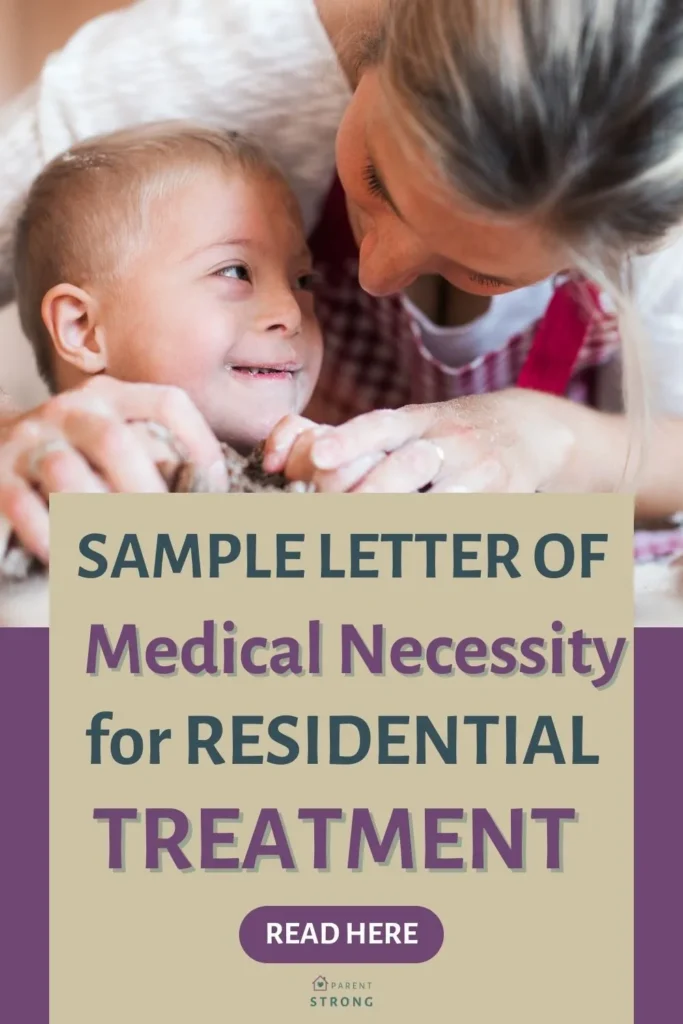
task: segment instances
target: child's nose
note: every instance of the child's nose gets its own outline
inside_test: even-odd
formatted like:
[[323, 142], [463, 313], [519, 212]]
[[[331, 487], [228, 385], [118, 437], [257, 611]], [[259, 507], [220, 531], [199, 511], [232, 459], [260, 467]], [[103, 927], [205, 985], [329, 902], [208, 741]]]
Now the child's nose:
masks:
[[302, 318], [300, 306], [294, 294], [289, 290], [282, 290], [276, 295], [272, 295], [260, 320], [260, 329], [269, 332], [278, 332], [286, 336], [296, 335], [301, 330]]

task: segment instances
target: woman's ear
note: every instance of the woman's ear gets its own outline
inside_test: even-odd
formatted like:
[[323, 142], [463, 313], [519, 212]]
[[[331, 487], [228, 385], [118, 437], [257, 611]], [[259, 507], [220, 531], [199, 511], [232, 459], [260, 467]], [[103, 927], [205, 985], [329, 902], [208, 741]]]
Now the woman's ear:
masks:
[[92, 375], [106, 371], [107, 365], [107, 356], [104, 338], [104, 332], [99, 323], [99, 305], [94, 296], [79, 288], [65, 283], [54, 287], [44, 296], [41, 306], [42, 319], [51, 337], [58, 355], [85, 374]]

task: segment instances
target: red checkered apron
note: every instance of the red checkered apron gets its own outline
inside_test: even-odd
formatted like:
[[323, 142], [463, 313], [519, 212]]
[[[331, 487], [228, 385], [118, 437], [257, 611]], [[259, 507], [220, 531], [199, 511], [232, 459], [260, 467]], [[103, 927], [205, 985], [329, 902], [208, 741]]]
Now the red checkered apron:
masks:
[[[315, 403], [325, 422], [337, 425], [356, 415], [379, 408], [393, 408], [491, 392], [513, 386], [529, 388], [589, 403], [593, 402], [597, 368], [613, 358], [620, 344], [615, 317], [603, 308], [598, 290], [584, 280], [574, 277], [559, 278], [546, 314], [526, 331], [511, 338], [502, 348], [486, 353], [464, 365], [453, 367], [439, 363], [423, 345], [421, 330], [409, 314], [399, 296], [376, 299], [363, 292], [358, 283], [358, 254], [348, 221], [342, 188], [336, 180], [310, 243], [320, 278], [315, 299], [325, 339], [325, 355]], [[636, 534], [636, 557], [641, 560], [683, 550], [682, 534], [672, 531], [666, 535]]]

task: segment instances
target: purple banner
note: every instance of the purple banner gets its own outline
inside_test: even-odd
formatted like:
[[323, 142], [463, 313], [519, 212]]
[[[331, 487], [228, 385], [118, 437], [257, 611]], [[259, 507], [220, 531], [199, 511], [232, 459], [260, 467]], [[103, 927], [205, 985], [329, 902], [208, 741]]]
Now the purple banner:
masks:
[[15, 1024], [47, 1024], [49, 1017], [49, 657], [47, 629], [0, 629], [0, 886], [0, 1019]]
[[[47, 1024], [49, 1019], [48, 892], [49, 765], [48, 636], [46, 630], [0, 629], [0, 764], [2, 823], [0, 847], [0, 1018], [14, 1024]], [[635, 963], [636, 1024], [670, 1020], [679, 1002], [680, 922], [683, 918], [683, 887], [678, 861], [683, 847], [683, 816], [677, 812], [681, 782], [680, 753], [680, 724], [683, 718], [683, 629], [644, 629], [636, 631], [635, 656], [636, 671], [635, 704], [636, 756], [635, 912], [636, 916]]]
[[679, 810], [682, 778], [680, 756], [681, 744], [680, 727], [683, 717], [683, 629], [636, 629], [635, 646], [635, 1024], [652, 1024], [676, 1019], [681, 1000], [679, 988], [681, 940], [680, 925], [683, 915], [683, 882], [680, 869], [680, 858], [683, 847], [683, 819]]

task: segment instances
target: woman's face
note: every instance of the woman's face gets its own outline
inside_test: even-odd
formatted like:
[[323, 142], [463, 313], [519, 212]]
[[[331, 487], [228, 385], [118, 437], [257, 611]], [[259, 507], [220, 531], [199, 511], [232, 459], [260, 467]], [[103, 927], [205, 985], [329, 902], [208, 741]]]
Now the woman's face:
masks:
[[461, 290], [485, 296], [506, 292], [542, 281], [563, 269], [567, 264], [561, 247], [529, 219], [503, 220], [474, 213], [450, 191], [435, 184], [436, 174], [420, 173], [427, 163], [418, 152], [407, 156], [391, 125], [375, 70], [364, 73], [338, 133], [337, 158], [339, 175], [346, 194], [351, 223], [360, 251], [360, 285], [372, 295], [389, 295], [407, 288], [416, 278], [426, 275], [440, 275]]

